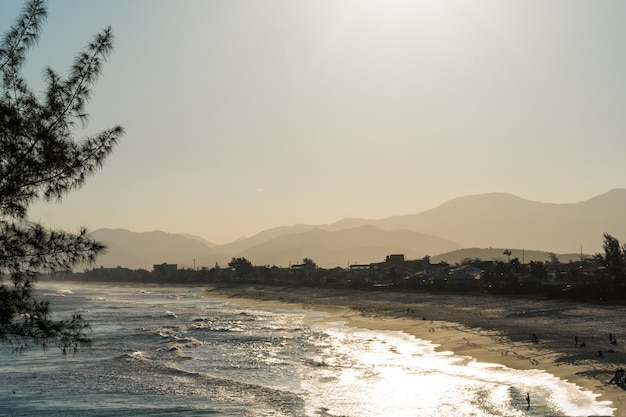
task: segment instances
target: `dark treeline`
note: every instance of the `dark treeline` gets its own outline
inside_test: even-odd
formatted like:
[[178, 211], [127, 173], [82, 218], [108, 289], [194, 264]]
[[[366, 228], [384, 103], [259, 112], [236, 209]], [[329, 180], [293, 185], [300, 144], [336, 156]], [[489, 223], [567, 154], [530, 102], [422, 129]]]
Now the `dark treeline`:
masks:
[[57, 274], [56, 279], [67, 279], [89, 282], [137, 282], [144, 283], [209, 285], [214, 284], [251, 284], [340, 288], [351, 288], [361, 290], [455, 292], [502, 295], [535, 296], [582, 301], [622, 304], [626, 299], [626, 245], [621, 246], [618, 240], [609, 234], [604, 234], [603, 252], [577, 261], [560, 262], [554, 253], [547, 262], [533, 261], [524, 264], [517, 258], [510, 258], [511, 251], [503, 250], [507, 260], [496, 260], [466, 259], [454, 266], [443, 262], [432, 264], [429, 255], [419, 260], [405, 260], [403, 255], [389, 255], [383, 262], [355, 265], [345, 268], [324, 269], [317, 266], [313, 260], [305, 258], [302, 263], [285, 268], [274, 266], [256, 266], [245, 258], [233, 258], [227, 267], [192, 269], [179, 269], [174, 265], [156, 265], [153, 271], [119, 268], [96, 268], [80, 273]]

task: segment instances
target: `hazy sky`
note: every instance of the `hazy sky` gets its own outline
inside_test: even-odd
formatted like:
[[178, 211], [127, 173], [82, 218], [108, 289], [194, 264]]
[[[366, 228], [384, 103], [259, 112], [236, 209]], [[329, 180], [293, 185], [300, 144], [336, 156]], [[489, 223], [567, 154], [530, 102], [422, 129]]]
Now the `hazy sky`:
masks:
[[[67, 196], [60, 204], [37, 204], [30, 217], [52, 227], [126, 228], [137, 232], [155, 230], [196, 234], [220, 244], [279, 225], [331, 223], [346, 217], [381, 218], [424, 211], [459, 196], [504, 191], [532, 200], [571, 204], [626, 185], [626, 1], [379, 0], [221, 0], [50, 0], [48, 19], [39, 45], [30, 52], [27, 72], [33, 86], [40, 85], [45, 65], [65, 74], [77, 52], [102, 28], [112, 24], [116, 46], [88, 108], [92, 119], [79, 137], [119, 123], [128, 131], [106, 165], [82, 189]], [[23, 1], [1, 0], [0, 25], [3, 34], [21, 9]]]

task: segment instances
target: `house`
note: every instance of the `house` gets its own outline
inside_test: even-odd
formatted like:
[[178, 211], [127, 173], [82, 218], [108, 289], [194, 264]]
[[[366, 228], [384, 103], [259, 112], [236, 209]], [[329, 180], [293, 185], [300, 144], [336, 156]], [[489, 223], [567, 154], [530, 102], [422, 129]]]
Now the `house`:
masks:
[[399, 266], [403, 266], [405, 261], [405, 255], [403, 254], [392, 254], [387, 256], [386, 255], [385, 263], [388, 265]]
[[173, 264], [163, 263], [163, 264], [156, 265], [158, 264], [153, 265], [153, 272], [156, 273], [167, 273], [176, 272], [178, 268], [177, 269], [177, 264]]
[[371, 265], [369, 264], [354, 264], [349, 266], [349, 270], [352, 271], [358, 271], [369, 270], [371, 269]]
[[451, 270], [448, 279], [453, 282], [464, 282], [481, 279], [480, 278], [482, 271], [481, 269], [470, 265], [465, 265], [458, 268]]

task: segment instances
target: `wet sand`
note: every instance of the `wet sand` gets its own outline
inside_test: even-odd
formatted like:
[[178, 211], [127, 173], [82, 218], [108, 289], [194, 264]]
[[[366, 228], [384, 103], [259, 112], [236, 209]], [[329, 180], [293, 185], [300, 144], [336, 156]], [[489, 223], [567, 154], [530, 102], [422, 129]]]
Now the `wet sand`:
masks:
[[[216, 286], [209, 288], [210, 294], [244, 304], [253, 304], [277, 308], [298, 308], [328, 312], [328, 321], [344, 321], [347, 325], [375, 330], [392, 330], [403, 331], [439, 345], [439, 350], [469, 356], [486, 363], [497, 363], [516, 369], [540, 369], [599, 394], [599, 400], [612, 402], [615, 409], [614, 417], [626, 417], [626, 385], [608, 384], [618, 367], [626, 368], [626, 325], [626, 307], [593, 305], [549, 300], [530, 300], [514, 298], [444, 294], [400, 293], [385, 291], [336, 290], [313, 288], [294, 288], [267, 286]], [[610, 343], [609, 334], [615, 339], [617, 343]]]

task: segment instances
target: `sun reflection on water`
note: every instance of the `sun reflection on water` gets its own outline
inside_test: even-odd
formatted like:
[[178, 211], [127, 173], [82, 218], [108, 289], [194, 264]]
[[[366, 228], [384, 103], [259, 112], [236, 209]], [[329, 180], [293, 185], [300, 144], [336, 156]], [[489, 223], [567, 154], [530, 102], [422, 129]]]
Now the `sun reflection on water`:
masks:
[[[307, 394], [308, 416], [440, 416], [444, 415], [486, 417], [493, 416], [565, 415], [569, 416], [612, 415], [613, 411], [608, 402], [596, 402], [594, 394], [539, 370], [517, 371], [500, 365], [479, 363], [468, 357], [456, 356], [449, 352], [436, 352], [435, 345], [400, 332], [379, 332], [338, 326], [324, 329], [317, 340], [316, 350], [309, 353], [308, 364], [313, 357], [318, 365], [308, 367], [303, 378], [302, 388]], [[532, 393], [532, 406], [527, 408], [526, 391]]]

